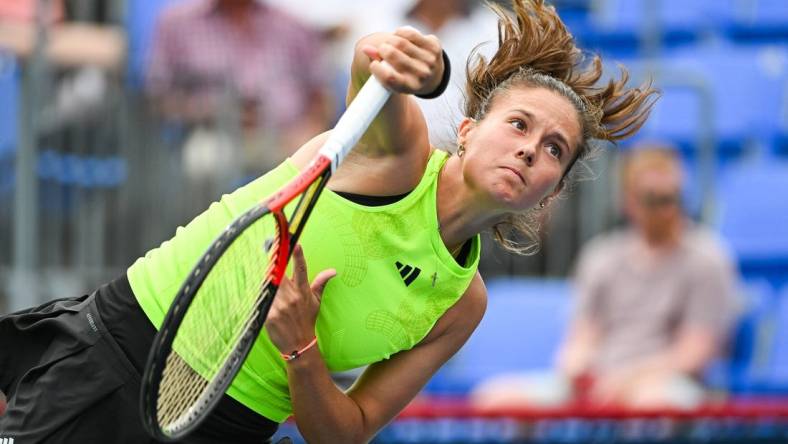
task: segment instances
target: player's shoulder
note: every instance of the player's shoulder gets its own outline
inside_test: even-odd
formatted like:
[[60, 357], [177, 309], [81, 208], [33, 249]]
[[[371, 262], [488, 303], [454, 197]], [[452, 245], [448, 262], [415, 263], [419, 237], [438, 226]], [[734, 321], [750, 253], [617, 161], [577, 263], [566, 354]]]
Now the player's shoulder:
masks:
[[478, 303], [483, 303], [485, 307], [488, 293], [485, 283], [479, 272], [476, 272], [469, 285], [467, 290], [465, 291], [464, 296], [470, 295], [470, 298], [474, 300]]
[[477, 272], [471, 281], [468, 287], [459, 300], [462, 301], [464, 306], [463, 313], [474, 323], [474, 327], [481, 319], [486, 311], [488, 296], [488, 291], [481, 275]]
[[441, 317], [436, 325], [425, 340], [428, 342], [438, 338], [454, 338], [460, 342], [464, 342], [476, 328], [483, 318], [487, 305], [487, 289], [478, 271], [465, 291], [453, 306], [448, 309]]

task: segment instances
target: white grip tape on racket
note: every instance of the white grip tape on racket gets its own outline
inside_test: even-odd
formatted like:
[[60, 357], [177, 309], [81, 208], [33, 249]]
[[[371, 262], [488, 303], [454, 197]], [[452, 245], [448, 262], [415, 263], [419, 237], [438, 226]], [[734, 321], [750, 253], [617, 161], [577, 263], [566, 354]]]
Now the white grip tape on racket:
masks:
[[357, 143], [379, 112], [391, 94], [374, 76], [370, 76], [338, 121], [328, 139], [318, 153], [331, 159], [331, 168], [333, 173], [347, 154]]

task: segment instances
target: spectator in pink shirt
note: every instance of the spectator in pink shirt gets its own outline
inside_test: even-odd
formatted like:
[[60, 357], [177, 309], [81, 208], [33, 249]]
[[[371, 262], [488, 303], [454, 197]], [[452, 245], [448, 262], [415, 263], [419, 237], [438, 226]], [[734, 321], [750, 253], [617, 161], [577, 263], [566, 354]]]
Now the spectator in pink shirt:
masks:
[[736, 274], [733, 262], [718, 238], [708, 230], [691, 222], [682, 211], [681, 199], [684, 183], [680, 163], [673, 150], [662, 146], [644, 146], [633, 150], [624, 157], [621, 179], [624, 211], [631, 227], [600, 236], [585, 246], [579, 257], [575, 279], [577, 297], [575, 315], [558, 358], [558, 370], [555, 375], [509, 375], [484, 382], [475, 391], [473, 399], [482, 406], [521, 404], [556, 404], [578, 397], [595, 404], [645, 408], [663, 407], [692, 408], [705, 401], [706, 396], [702, 382], [703, 372], [720, 351], [738, 314], [739, 305], [736, 293]]
[[[0, 0], [0, 21], [33, 22], [36, 18], [38, 1], [34, 0]], [[50, 23], [56, 22], [62, 20], [64, 15], [63, 8], [63, 0], [47, 1], [48, 6], [47, 15], [45, 22]]]
[[[319, 34], [282, 11], [257, 0], [190, 0], [165, 9], [158, 21], [147, 72], [148, 93], [165, 116], [189, 123], [211, 127], [223, 109], [222, 101], [229, 96], [234, 98], [238, 108], [243, 138], [248, 145], [245, 162], [249, 173], [258, 173], [295, 149], [311, 135], [324, 130], [328, 124], [329, 111], [322, 61], [322, 44]], [[260, 153], [275, 147], [282, 151], [275, 153]]]

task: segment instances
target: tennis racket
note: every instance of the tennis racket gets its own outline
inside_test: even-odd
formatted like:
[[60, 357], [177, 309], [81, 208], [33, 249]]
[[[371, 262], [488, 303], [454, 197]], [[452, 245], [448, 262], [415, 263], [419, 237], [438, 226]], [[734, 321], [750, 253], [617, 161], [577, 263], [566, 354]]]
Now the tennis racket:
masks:
[[[141, 387], [141, 411], [145, 427], [154, 438], [163, 441], [172, 441], [182, 438], [191, 432], [209, 415], [236, 375], [252, 347], [264, 323], [283, 276], [292, 251], [317, 200], [332, 174], [369, 126], [391, 94], [372, 75], [344, 113], [315, 158], [301, 173], [272, 196], [244, 213], [232, 222], [210, 246], [194, 267], [178, 292], [155, 338], [146, 364]], [[285, 213], [285, 206], [292, 213], [288, 219]]]

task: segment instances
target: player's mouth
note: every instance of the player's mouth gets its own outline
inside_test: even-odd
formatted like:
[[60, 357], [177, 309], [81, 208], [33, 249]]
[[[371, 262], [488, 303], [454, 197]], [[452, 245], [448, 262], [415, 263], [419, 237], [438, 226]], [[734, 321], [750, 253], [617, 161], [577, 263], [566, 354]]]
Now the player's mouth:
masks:
[[521, 172], [514, 168], [512, 167], [504, 166], [500, 168], [502, 168], [511, 172], [519, 178], [521, 182], [522, 182], [525, 186], [526, 182]]

